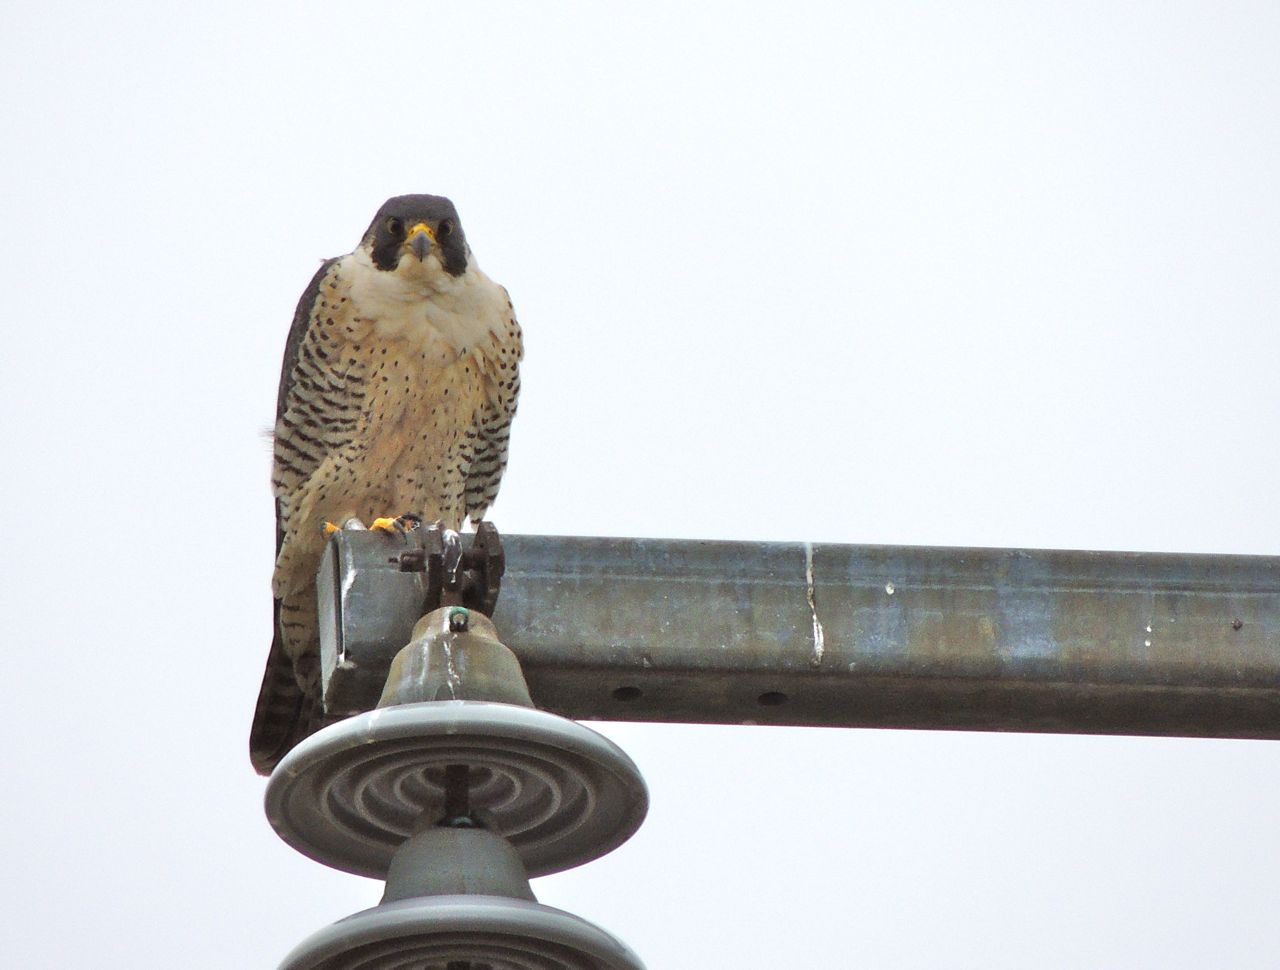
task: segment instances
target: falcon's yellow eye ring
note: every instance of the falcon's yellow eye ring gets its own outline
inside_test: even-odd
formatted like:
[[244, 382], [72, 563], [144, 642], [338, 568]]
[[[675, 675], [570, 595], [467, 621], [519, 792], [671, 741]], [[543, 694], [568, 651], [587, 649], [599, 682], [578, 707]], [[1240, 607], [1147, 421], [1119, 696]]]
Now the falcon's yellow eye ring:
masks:
[[402, 220], [395, 217], [390, 217], [386, 222], [386, 228], [391, 235], [397, 238], [403, 238], [405, 231], [405, 227]]

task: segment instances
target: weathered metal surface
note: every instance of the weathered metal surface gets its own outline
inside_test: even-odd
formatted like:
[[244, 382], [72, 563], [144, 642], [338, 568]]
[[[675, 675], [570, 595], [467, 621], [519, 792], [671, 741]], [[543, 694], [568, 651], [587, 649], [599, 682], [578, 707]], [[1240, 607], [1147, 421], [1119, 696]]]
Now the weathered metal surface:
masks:
[[[535, 704], [570, 717], [631, 720], [1280, 738], [1280, 558], [1264, 557], [579, 538], [504, 535], [507, 567], [494, 619], [507, 645], [520, 657]], [[405, 641], [417, 617], [382, 598], [379, 611], [345, 611], [342, 621], [347, 656], [385, 669], [395, 651], [370, 645]], [[342, 584], [376, 584], [381, 536], [353, 532], [345, 541]]]
[[345, 716], [367, 711], [376, 705], [393, 658], [408, 642], [414, 626], [424, 611], [429, 583], [426, 571], [402, 571], [399, 558], [419, 552], [419, 545], [407, 535], [345, 530], [335, 534], [326, 545], [317, 577], [322, 693], [328, 713]]

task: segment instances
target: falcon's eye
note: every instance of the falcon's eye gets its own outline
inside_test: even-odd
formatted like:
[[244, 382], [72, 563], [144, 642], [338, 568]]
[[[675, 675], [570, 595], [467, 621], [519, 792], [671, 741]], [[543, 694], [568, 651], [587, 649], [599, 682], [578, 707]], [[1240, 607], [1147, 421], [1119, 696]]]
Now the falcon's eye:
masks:
[[449, 220], [446, 219], [439, 224], [437, 231], [437, 235], [442, 238], [451, 234], [453, 230], [453, 223]]
[[386, 227], [389, 233], [393, 236], [397, 238], [403, 237], [405, 230], [404, 224], [402, 220], [393, 216], [387, 220]]

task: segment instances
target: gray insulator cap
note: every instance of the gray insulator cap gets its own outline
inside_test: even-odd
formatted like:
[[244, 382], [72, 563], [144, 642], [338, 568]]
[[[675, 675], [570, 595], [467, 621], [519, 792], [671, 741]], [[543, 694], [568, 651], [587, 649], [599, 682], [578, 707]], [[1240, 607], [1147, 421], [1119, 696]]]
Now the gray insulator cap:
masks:
[[536, 901], [525, 869], [517, 853], [508, 841], [483, 829], [433, 826], [413, 835], [395, 852], [390, 865], [383, 902], [426, 896], [471, 894], [508, 897]]
[[356, 914], [324, 928], [295, 948], [280, 965], [280, 970], [404, 970], [408, 968], [444, 968], [458, 964], [508, 970], [645, 970], [640, 958], [615, 937], [591, 923], [566, 912], [533, 902], [492, 896], [435, 896], [387, 903]]
[[281, 761], [268, 782], [265, 797], [268, 820], [285, 841], [313, 860], [360, 875], [385, 877], [396, 849], [424, 823], [443, 820], [448, 812], [450, 767], [468, 766], [468, 811], [485, 829], [510, 840], [531, 876], [539, 876], [576, 866], [611, 851], [637, 830], [647, 811], [648, 793], [637, 767], [617, 745], [583, 725], [530, 707], [473, 701], [440, 701], [384, 707], [328, 726], [297, 745]]

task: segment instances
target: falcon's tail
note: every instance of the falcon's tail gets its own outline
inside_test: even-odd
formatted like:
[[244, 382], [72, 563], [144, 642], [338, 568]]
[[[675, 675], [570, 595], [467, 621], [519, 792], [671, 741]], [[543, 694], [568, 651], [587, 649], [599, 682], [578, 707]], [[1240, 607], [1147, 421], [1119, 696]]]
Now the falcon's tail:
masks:
[[279, 627], [280, 603], [277, 599], [275, 606], [275, 633], [264, 673], [250, 734], [250, 759], [258, 774], [268, 775], [289, 750], [324, 724], [318, 697], [302, 689], [294, 675], [293, 664], [285, 652]]

